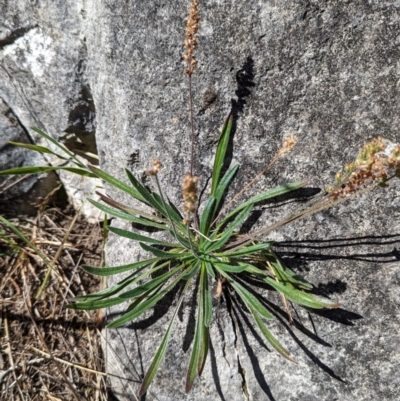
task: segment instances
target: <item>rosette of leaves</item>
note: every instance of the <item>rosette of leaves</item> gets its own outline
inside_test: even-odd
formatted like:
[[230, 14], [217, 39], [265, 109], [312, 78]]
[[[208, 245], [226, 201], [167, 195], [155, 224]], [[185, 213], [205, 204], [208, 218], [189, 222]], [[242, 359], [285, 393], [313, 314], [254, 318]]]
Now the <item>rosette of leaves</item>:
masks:
[[268, 330], [265, 321], [274, 318], [267, 306], [247, 288], [243, 277], [254, 277], [267, 283], [271, 289], [277, 291], [292, 302], [310, 308], [336, 308], [338, 304], [309, 293], [313, 286], [283, 265], [271, 248], [272, 241], [254, 241], [234, 247], [229, 246], [238, 239], [238, 232], [256, 204], [300, 188], [305, 182], [299, 182], [280, 186], [251, 198], [237, 206], [215, 222], [227, 191], [234, 178], [239, 166], [233, 166], [223, 173], [222, 169], [229, 140], [233, 117], [227, 117], [216, 151], [212, 176], [210, 195], [199, 218], [198, 230], [193, 230], [183, 222], [183, 217], [175, 206], [166, 200], [162, 193], [153, 192], [146, 188], [130, 171], [126, 171], [131, 185], [127, 185], [97, 168], [90, 166], [90, 171], [113, 186], [125, 192], [155, 212], [150, 213], [123, 205], [101, 194], [104, 204], [91, 200], [94, 205], [108, 215], [135, 223], [142, 227], [164, 231], [169, 234], [170, 240], [160, 240], [147, 235], [110, 226], [108, 230], [115, 234], [136, 241], [152, 257], [128, 265], [102, 268], [83, 266], [84, 271], [101, 276], [108, 276], [130, 271], [128, 276], [115, 285], [97, 293], [77, 298], [67, 307], [86, 310], [104, 308], [130, 301], [127, 312], [109, 324], [109, 328], [119, 327], [139, 317], [151, 308], [176, 286], [182, 284], [182, 289], [170, 322], [141, 386], [140, 395], [145, 393], [154, 377], [164, 357], [171, 334], [174, 321], [184, 298], [193, 283], [197, 283], [198, 289], [195, 332], [186, 381], [186, 393], [190, 390], [196, 375], [202, 372], [209, 349], [209, 327], [212, 321], [212, 282], [218, 280], [231, 288], [247, 307], [261, 333], [276, 351], [289, 360], [293, 360], [289, 353]]
[[[163, 196], [157, 178], [158, 192], [149, 191], [130, 171], [125, 170], [131, 185], [126, 184], [94, 166], [86, 166], [65, 147], [40, 130], [34, 130], [60, 149], [64, 154], [56, 153], [48, 148], [36, 145], [13, 144], [43, 153], [51, 153], [65, 161], [70, 160], [76, 167], [57, 166], [25, 167], [0, 172], [0, 175], [34, 173], [63, 169], [77, 174], [100, 178], [112, 186], [127, 193], [144, 206], [144, 210], [122, 204], [100, 193], [101, 203], [94, 200], [89, 201], [109, 216], [129, 221], [144, 229], [141, 233], [109, 226], [108, 230], [117, 235], [136, 241], [151, 257], [127, 265], [101, 268], [88, 266], [82, 267], [86, 272], [103, 277], [129, 272], [127, 276], [116, 284], [97, 293], [76, 297], [68, 307], [81, 310], [94, 310], [129, 302], [127, 310], [122, 316], [107, 325], [111, 328], [118, 327], [138, 318], [151, 308], [176, 286], [181, 285], [182, 289], [170, 322], [144, 379], [139, 394], [145, 394], [164, 357], [177, 314], [184, 298], [193, 285], [198, 285], [195, 332], [186, 380], [186, 392], [190, 391], [196, 376], [202, 373], [209, 347], [209, 328], [212, 321], [212, 283], [218, 282], [230, 287], [250, 312], [258, 329], [275, 350], [287, 359], [295, 361], [268, 329], [264, 321], [274, 319], [271, 310], [246, 286], [246, 277], [255, 278], [268, 284], [271, 290], [279, 292], [286, 304], [286, 299], [304, 307], [317, 309], [338, 307], [340, 305], [310, 293], [313, 286], [283, 264], [271, 248], [273, 241], [247, 240], [241, 243], [237, 234], [256, 204], [300, 188], [306, 182], [298, 182], [280, 186], [250, 198], [220, 217], [225, 195], [240, 166], [234, 166], [222, 172], [233, 119], [230, 115], [225, 122], [216, 152], [213, 169], [210, 194], [199, 217], [198, 230], [186, 223], [178, 209]], [[149, 236], [148, 232], [155, 229], [166, 233], [166, 241]]]

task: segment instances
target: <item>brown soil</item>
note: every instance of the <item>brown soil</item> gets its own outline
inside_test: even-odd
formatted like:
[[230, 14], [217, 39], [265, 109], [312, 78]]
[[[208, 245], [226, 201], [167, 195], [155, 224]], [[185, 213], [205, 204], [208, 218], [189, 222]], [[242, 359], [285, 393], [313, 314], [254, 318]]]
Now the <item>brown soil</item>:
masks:
[[84, 272], [79, 266], [86, 264], [99, 267], [102, 263], [103, 234], [100, 225], [91, 225], [79, 216], [75, 222], [76, 212], [69, 207], [62, 209], [55, 207], [37, 213], [36, 217], [20, 217], [12, 221], [52, 264], [48, 282], [41, 295], [37, 296], [38, 291], [50, 269], [38, 255], [4, 224], [0, 225], [0, 400], [109, 400], [102, 352], [100, 330], [103, 321], [101, 311], [88, 312], [69, 310], [66, 306], [74, 296], [98, 291], [102, 285], [101, 280]]

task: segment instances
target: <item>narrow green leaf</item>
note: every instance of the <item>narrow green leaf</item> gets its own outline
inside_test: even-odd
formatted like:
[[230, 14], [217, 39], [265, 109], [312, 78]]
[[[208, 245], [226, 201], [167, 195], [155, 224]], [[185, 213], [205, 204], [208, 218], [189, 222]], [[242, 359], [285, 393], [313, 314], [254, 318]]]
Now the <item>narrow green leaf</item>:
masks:
[[182, 259], [186, 258], [192, 254], [188, 252], [178, 252], [180, 253], [172, 252], [167, 252], [141, 242], [139, 242], [139, 245], [145, 250], [150, 252], [157, 257], [163, 259]]
[[[185, 231], [185, 227], [182, 223], [183, 218], [177, 209], [168, 201], [165, 202], [165, 208], [169, 211], [169, 215], [164, 211], [163, 214], [168, 218], [170, 216], [173, 221], [174, 222], [176, 226], [178, 226], [181, 231]], [[154, 192], [152, 195], [156, 202], [157, 202], [162, 205], [164, 210], [164, 205], [162, 198], [159, 194]]]
[[110, 287], [104, 289], [95, 293], [79, 296], [77, 296], [72, 300], [76, 303], [82, 302], [86, 302], [90, 300], [96, 300], [103, 299], [116, 294], [129, 285], [135, 280], [135, 276], [141, 273], [141, 272], [146, 266], [139, 268], [134, 272], [124, 279], [116, 284]]
[[88, 300], [99, 299], [103, 299], [119, 292], [123, 289], [127, 287], [128, 285], [132, 285], [143, 280], [168, 266], [171, 263], [168, 261], [161, 263], [158, 257], [155, 262], [153, 262], [151, 268], [147, 265], [138, 268], [132, 273], [127, 277], [118, 283], [111, 287], [105, 289], [93, 294], [89, 294], [84, 296], [79, 296], [74, 298], [74, 301], [85, 302]]
[[211, 291], [207, 283], [204, 296], [204, 306], [205, 304], [204, 311], [204, 326], [209, 327], [211, 323], [212, 319], [212, 307], [213, 309], [212, 302], [212, 296]]
[[146, 218], [141, 218], [124, 212], [102, 204], [92, 199], [88, 199], [90, 203], [91, 203], [100, 210], [109, 215], [114, 217], [123, 219], [124, 220], [131, 221], [138, 224], [149, 227], [154, 227], [162, 230], [166, 230], [169, 228], [165, 224], [161, 224], [153, 221]]
[[133, 320], [145, 312], [153, 306], [182, 279], [182, 276], [186, 274], [188, 270], [186, 270], [180, 275], [170, 284], [163, 290], [159, 292], [157, 292], [153, 295], [148, 297], [145, 301], [141, 303], [134, 309], [125, 314], [119, 318], [110, 323], [107, 327], [110, 328], [114, 328], [119, 327]]
[[94, 174], [108, 183], [114, 187], [118, 188], [119, 189], [133, 197], [138, 200], [146, 204], [148, 203], [146, 201], [137, 190], [128, 185], [112, 176], [106, 173], [100, 169], [94, 166], [90, 165], [88, 165], [88, 167]]
[[139, 216], [160, 223], [164, 223], [164, 225], [167, 221], [165, 219], [161, 218], [154, 213], [152, 214], [143, 211], [123, 204], [112, 199], [105, 195], [100, 192], [96, 191], [96, 194], [100, 197], [102, 201], [109, 205], [126, 213], [129, 215]]
[[192, 262], [192, 266], [189, 270], [187, 274], [185, 274], [182, 278], [183, 280], [187, 280], [193, 277], [199, 270], [201, 263], [199, 260], [194, 261]]
[[295, 363], [297, 363], [291, 356], [290, 354], [280, 343], [272, 334], [268, 329], [262, 320], [260, 316], [255, 310], [251, 310], [254, 319], [261, 332], [264, 336], [265, 338], [277, 352], [287, 359]]
[[268, 242], [261, 243], [254, 245], [248, 246], [232, 251], [226, 250], [228, 251], [217, 253], [215, 253], [216, 256], [223, 257], [237, 257], [244, 256], [259, 252], [259, 251], [269, 249], [272, 244], [273, 244], [273, 240]]
[[184, 266], [182, 264], [177, 266], [173, 269], [135, 288], [124, 293], [119, 295], [120, 298], [128, 299], [137, 297], [148, 291], [150, 291], [161, 285], [164, 285], [168, 280], [172, 276], [179, 270]]
[[157, 211], [162, 214], [164, 215], [166, 214], [162, 203], [158, 203], [152, 195], [150, 191], [141, 183], [134, 176], [129, 170], [125, 169], [125, 171], [129, 179], [133, 186], [140, 194], [142, 198], [143, 199], [152, 207]]
[[209, 331], [208, 327], [211, 322], [212, 318], [212, 301], [210, 292], [208, 286], [208, 280], [207, 269], [203, 264], [200, 278], [199, 301], [203, 306], [203, 325], [201, 329], [200, 348], [199, 360], [197, 366], [197, 370], [199, 377], [203, 370], [209, 348]]
[[209, 350], [209, 327], [204, 324], [202, 328], [201, 336], [200, 341], [200, 349], [199, 358], [197, 366], [197, 373], [200, 377], [201, 376]]
[[269, 261], [278, 277], [279, 281], [283, 282], [287, 281], [299, 289], [307, 289], [309, 290], [313, 288], [313, 285], [295, 273], [289, 268], [283, 264], [279, 258], [273, 253], [275, 252], [270, 251], [271, 255], [266, 255], [267, 260]]
[[173, 243], [169, 242], [155, 239], [129, 231], [118, 228], [117, 227], [109, 226], [108, 229], [110, 231], [117, 235], [133, 240], [137, 241], [150, 243], [162, 246], [177, 248], [179, 248], [181, 244]]
[[232, 279], [230, 279], [230, 283], [249, 309], [249, 310], [253, 309], [262, 316], [267, 319], [273, 319], [273, 316], [256, 297], [240, 284]]
[[251, 204], [255, 204], [259, 202], [263, 201], [282, 195], [300, 188], [304, 186], [308, 181], [302, 181], [300, 182], [291, 183], [279, 186], [263, 193], [257, 195], [249, 199], [243, 203], [238, 206], [224, 217], [224, 218], [218, 226], [219, 227], [223, 226], [230, 219], [244, 208]]
[[331, 309], [337, 308], [341, 306], [340, 303], [336, 303], [318, 296], [299, 290], [295, 288], [291, 285], [286, 285], [283, 283], [278, 282], [273, 279], [267, 276], [264, 280], [270, 285], [278, 291], [286, 296], [287, 298], [296, 303], [304, 306], [316, 309], [322, 309], [326, 308]]
[[93, 300], [85, 302], [78, 303], [74, 303], [67, 305], [67, 308], [77, 310], [95, 310], [105, 308], [116, 305], [120, 304], [127, 301], [126, 299], [123, 299], [119, 297], [116, 298], [106, 299], [97, 300]]
[[226, 153], [229, 142], [230, 136], [233, 120], [232, 114], [229, 114], [224, 124], [217, 148], [215, 157], [214, 162], [212, 180], [211, 196], [215, 195], [217, 187], [219, 183], [220, 177], [221, 172], [225, 158]]
[[8, 143], [12, 145], [17, 146], [21, 148], [25, 148], [31, 150], [36, 151], [43, 154], [52, 154], [63, 160], [68, 160], [69, 158], [60, 155], [54, 152], [50, 149], [46, 147], [38, 145], [24, 143], [9, 141]]
[[152, 362], [144, 378], [141, 386], [139, 392], [139, 397], [145, 394], [155, 375], [161, 363], [164, 358], [165, 354], [172, 330], [173, 324], [180, 308], [185, 295], [189, 287], [191, 280], [189, 279], [186, 284], [183, 290], [170, 322], [156, 353], [153, 358]]
[[[197, 314], [195, 331], [193, 343], [186, 379], [186, 383], [185, 390], [187, 394], [189, 392], [193, 384], [199, 365], [200, 357], [202, 349], [204, 338], [203, 340], [204, 330], [204, 310], [203, 295], [202, 291], [199, 291], [198, 298], [198, 307]], [[201, 276], [200, 280], [202, 280], [202, 277], [206, 276], [206, 269], [204, 265], [202, 265], [201, 270]]]
[[96, 175], [87, 170], [81, 169], [81, 168], [61, 166], [27, 166], [25, 167], [21, 167], [0, 171], [0, 176], [9, 175], [32, 174], [38, 174], [53, 171], [57, 171], [62, 170], [67, 171], [83, 176], [92, 177], [96, 177]]
[[232, 235], [235, 229], [237, 229], [249, 215], [251, 211], [252, 207], [252, 205], [248, 205], [245, 209], [241, 211], [235, 219], [221, 235], [221, 238], [216, 241], [217, 242], [210, 243], [210, 245], [206, 248], [207, 252], [212, 252], [221, 248], [224, 244], [228, 242]]
[[207, 261], [205, 263], [208, 275], [214, 279], [215, 279], [215, 273], [213, 268], [213, 264]]
[[233, 264], [236, 262], [232, 262], [232, 264], [230, 264], [219, 262], [214, 262], [213, 264], [218, 270], [220, 269], [227, 272], [234, 273], [240, 273], [246, 270], [247, 269], [247, 265], [245, 264]]
[[82, 267], [83, 270], [91, 274], [99, 276], [108, 276], [117, 274], [134, 269], [145, 266], [149, 265], [159, 260], [158, 258], [151, 258], [153, 259], [148, 259], [125, 265], [118, 266], [112, 267], [95, 267], [84, 265]]
[[[203, 235], [208, 236], [210, 228], [210, 225], [214, 217], [215, 209], [215, 205], [216, 199], [212, 196], [211, 195], [209, 199], [208, 199], [201, 216], [200, 223], [200, 231]], [[204, 242], [204, 238], [202, 236], [200, 241]]]
[[213, 220], [214, 220], [216, 212], [218, 211], [221, 201], [226, 191], [234, 177], [239, 167], [239, 165], [235, 165], [234, 167], [228, 170], [222, 178], [217, 187], [214, 196], [216, 200], [214, 207]]
[[62, 144], [54, 139], [49, 135], [46, 133], [35, 127], [31, 127], [31, 129], [40, 135], [45, 138], [50, 142], [52, 143], [64, 153], [68, 155], [70, 159], [72, 159], [73, 163], [82, 168], [85, 168], [84, 164], [67, 148]]

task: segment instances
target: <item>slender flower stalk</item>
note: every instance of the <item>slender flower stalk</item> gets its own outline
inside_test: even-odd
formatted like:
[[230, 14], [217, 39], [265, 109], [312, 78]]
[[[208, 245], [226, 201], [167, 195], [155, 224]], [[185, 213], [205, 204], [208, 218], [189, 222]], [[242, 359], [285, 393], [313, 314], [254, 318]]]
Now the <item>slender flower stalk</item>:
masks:
[[186, 50], [183, 55], [186, 65], [184, 72], [188, 75], [189, 83], [189, 101], [190, 115], [191, 137], [191, 148], [190, 171], [190, 175], [193, 176], [194, 166], [194, 120], [193, 103], [192, 80], [192, 76], [195, 71], [196, 63], [193, 53], [197, 46], [197, 37], [196, 37], [199, 26], [199, 15], [198, 8], [199, 0], [194, 0], [192, 1], [186, 28], [186, 33], [184, 43]]

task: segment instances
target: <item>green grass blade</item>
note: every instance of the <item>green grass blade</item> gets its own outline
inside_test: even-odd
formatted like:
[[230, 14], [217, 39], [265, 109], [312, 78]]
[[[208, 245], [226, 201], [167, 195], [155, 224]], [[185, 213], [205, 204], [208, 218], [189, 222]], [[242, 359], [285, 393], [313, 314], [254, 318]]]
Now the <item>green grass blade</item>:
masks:
[[156, 201], [152, 194], [144, 185], [139, 182], [129, 170], [125, 169], [125, 171], [129, 179], [133, 186], [138, 192], [141, 196], [146, 202], [148, 204], [154, 209], [160, 213], [164, 215], [166, 215], [166, 213], [164, 209], [163, 204]]
[[139, 245], [145, 250], [152, 253], [155, 256], [162, 259], [181, 259], [186, 258], [192, 254], [188, 252], [178, 252], [180, 253], [172, 252], [167, 252], [141, 242], [139, 242]]
[[38, 145], [24, 143], [9, 141], [8, 143], [12, 145], [17, 146], [21, 148], [25, 148], [31, 150], [44, 154], [52, 154], [59, 158], [60, 159], [64, 160], [68, 160], [69, 158], [60, 155], [56, 153], [50, 149], [46, 147]]
[[143, 211], [139, 209], [128, 206], [116, 201], [101, 193], [96, 191], [96, 193], [104, 203], [125, 213], [129, 215], [131, 215], [145, 218], [152, 221], [165, 224], [167, 221], [164, 219], [159, 217], [154, 214], [151, 214]]
[[182, 278], [183, 280], [187, 280], [193, 277], [199, 270], [201, 264], [202, 263], [198, 260], [192, 262], [192, 266], [189, 270]]
[[295, 288], [291, 285], [286, 285], [275, 280], [269, 277], [263, 279], [270, 285], [278, 291], [286, 296], [291, 301], [303, 306], [312, 308], [317, 309], [332, 309], [337, 308], [341, 306], [339, 303], [333, 302], [328, 299], [322, 298], [310, 293], [299, 290]]
[[138, 200], [146, 204], [148, 203], [146, 201], [137, 190], [112, 176], [106, 173], [100, 169], [94, 166], [90, 165], [88, 165], [88, 167], [94, 174], [108, 183], [114, 187], [119, 189], [133, 197]]
[[258, 327], [265, 338], [277, 352], [287, 359], [295, 363], [297, 363], [291, 356], [290, 354], [280, 343], [272, 334], [268, 329], [257, 312], [253, 310], [251, 310], [252, 315]]
[[[200, 220], [200, 231], [203, 235], [208, 236], [210, 228], [210, 225], [214, 217], [215, 209], [215, 203], [216, 201], [215, 197], [211, 196], [207, 201], [207, 202], [202, 213]], [[201, 241], [203, 242], [205, 238], [201, 237]]]
[[252, 205], [248, 205], [246, 208], [241, 211], [235, 219], [229, 226], [222, 234], [220, 239], [219, 239], [215, 242], [209, 244], [206, 248], [207, 252], [212, 252], [216, 250], [221, 248], [224, 244], [228, 242], [232, 235], [235, 229], [237, 229], [249, 215], [251, 211], [252, 207]]
[[180, 308], [185, 295], [192, 281], [189, 279], [186, 284], [183, 290], [170, 322], [161, 342], [154, 356], [150, 366], [144, 378], [141, 386], [139, 392], [139, 397], [145, 394], [155, 375], [158, 370], [161, 363], [164, 358], [165, 354], [172, 330], [173, 324]]
[[223, 257], [240, 257], [245, 256], [269, 249], [273, 243], [273, 241], [269, 241], [269, 242], [260, 243], [255, 245], [248, 246], [232, 251], [226, 250], [228, 251], [217, 253], [215, 253], [216, 256]]
[[[193, 384], [199, 365], [200, 358], [203, 344], [204, 326], [204, 310], [203, 295], [200, 289], [198, 297], [198, 306], [196, 324], [194, 337], [192, 349], [186, 378], [186, 383], [185, 390], [187, 394], [189, 392]], [[202, 279], [202, 277], [206, 276], [206, 268], [204, 264], [202, 264], [201, 269], [201, 275], [200, 282]]]
[[219, 227], [223, 226], [230, 219], [244, 208], [251, 204], [255, 204], [259, 202], [263, 201], [282, 195], [300, 188], [304, 186], [308, 181], [302, 181], [300, 182], [291, 183], [279, 186], [263, 193], [257, 195], [249, 199], [243, 203], [238, 206], [233, 210], [225, 216], [218, 226]]
[[35, 127], [30, 128], [41, 136], [45, 138], [50, 142], [52, 143], [63, 152], [68, 155], [70, 159], [72, 159], [75, 164], [82, 168], [85, 168], [85, 166], [73, 153], [68, 150], [68, 148], [54, 139], [49, 135], [39, 129]]
[[74, 173], [78, 175], [94, 178], [97, 176], [90, 171], [79, 168], [63, 166], [27, 166], [25, 167], [21, 167], [0, 171], [0, 176], [9, 175], [35, 174], [43, 173], [53, 171], [57, 171], [61, 170], [68, 171]]
[[107, 229], [117, 235], [136, 241], [144, 242], [158, 245], [163, 246], [175, 248], [179, 248], [181, 244], [173, 243], [152, 238], [147, 236], [137, 234], [137, 233], [121, 229], [116, 227], [110, 226]]
[[154, 294], [154, 295], [150, 296], [143, 302], [138, 305], [132, 310], [110, 323], [107, 327], [110, 328], [114, 328], [119, 327], [133, 320], [145, 312], [153, 306], [183, 278], [181, 277], [188, 272], [186, 270], [180, 275], [170, 284], [163, 290]]
[[219, 183], [216, 189], [214, 196], [216, 200], [215, 207], [214, 205], [215, 210], [214, 212], [213, 219], [214, 219], [216, 211], [217, 211], [220, 205], [220, 203], [226, 191], [237, 172], [239, 165], [235, 165], [235, 166], [227, 171]]
[[212, 178], [211, 196], [214, 196], [218, 185], [220, 180], [220, 176], [229, 142], [230, 136], [233, 120], [232, 114], [229, 114], [224, 124], [222, 131], [217, 148], [215, 157], [214, 162]]
[[273, 316], [256, 297], [240, 284], [232, 279], [230, 279], [230, 283], [237, 293], [241, 298], [249, 309], [250, 310], [252, 309], [262, 316], [267, 319], [273, 319]]
[[120, 298], [128, 299], [133, 298], [140, 296], [144, 293], [152, 290], [166, 283], [170, 277], [174, 275], [178, 270], [182, 269], [183, 264], [180, 264], [173, 269], [161, 275], [156, 278], [149, 281], [135, 288], [124, 293], [119, 295]]
[[226, 272], [233, 273], [240, 273], [246, 270], [247, 269], [247, 265], [245, 264], [233, 264], [236, 262], [232, 262], [232, 264], [223, 263], [221, 262], [214, 262], [213, 264], [219, 271], [220, 269]]
[[105, 308], [116, 305], [120, 304], [127, 301], [128, 300], [124, 299], [117, 297], [118, 298], [104, 299], [96, 300], [92, 300], [85, 302], [72, 303], [68, 305], [67, 304], [67, 308], [77, 310], [95, 310]]
[[109, 215], [118, 218], [136, 223], [145, 226], [157, 228], [162, 230], [166, 230], [169, 228], [165, 224], [161, 224], [153, 221], [146, 218], [141, 218], [110, 207], [102, 204], [92, 199], [88, 199], [91, 204], [92, 204], [100, 210]]
[[125, 265], [118, 266], [112, 267], [95, 267], [84, 265], [82, 267], [83, 270], [91, 274], [104, 277], [113, 275], [117, 274], [142, 267], [147, 266], [159, 260], [158, 258], [151, 258], [153, 259], [148, 259]]

